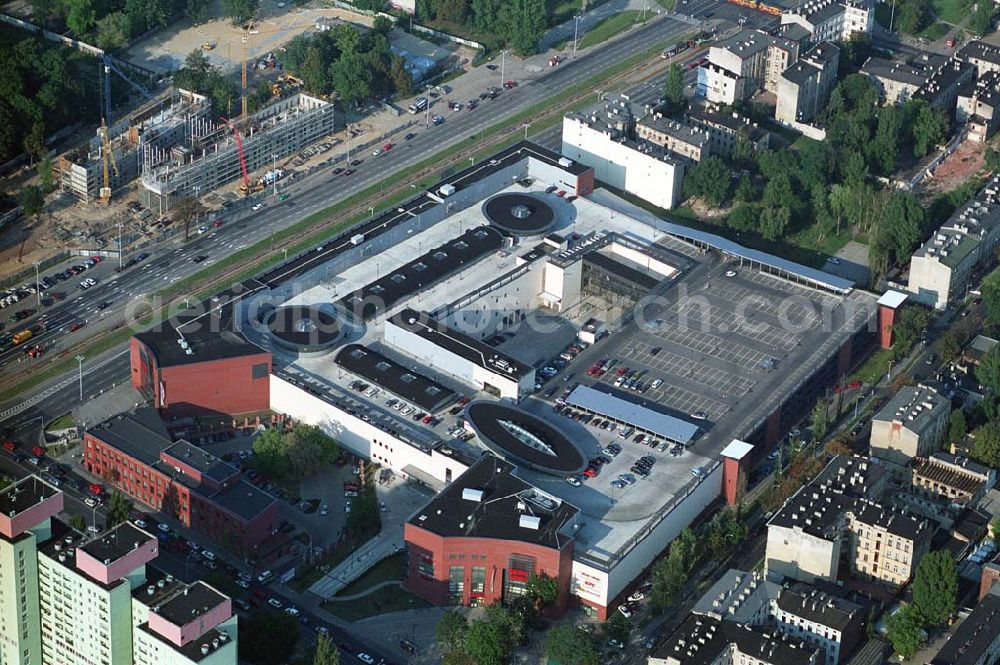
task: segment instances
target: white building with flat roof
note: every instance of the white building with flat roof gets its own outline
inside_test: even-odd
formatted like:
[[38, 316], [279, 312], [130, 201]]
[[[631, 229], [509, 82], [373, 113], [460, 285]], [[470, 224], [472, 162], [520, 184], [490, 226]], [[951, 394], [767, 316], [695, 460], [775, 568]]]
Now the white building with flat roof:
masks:
[[602, 111], [587, 115], [572, 113], [563, 117], [562, 153], [571, 159], [594, 168], [596, 179], [637, 196], [664, 209], [673, 209], [681, 198], [685, 162], [673, 152], [651, 142], [628, 139], [634, 121], [626, 103], [616, 102]]

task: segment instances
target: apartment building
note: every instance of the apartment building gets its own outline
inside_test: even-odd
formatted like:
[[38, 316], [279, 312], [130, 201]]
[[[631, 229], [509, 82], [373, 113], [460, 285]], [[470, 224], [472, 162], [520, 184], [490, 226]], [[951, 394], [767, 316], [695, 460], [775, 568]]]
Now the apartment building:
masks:
[[971, 64], [976, 68], [976, 78], [982, 78], [987, 72], [1000, 72], [1000, 46], [989, 44], [980, 40], [973, 40], [965, 43], [956, 53], [955, 57]]
[[881, 581], [900, 588], [909, 582], [922, 556], [929, 550], [933, 530], [927, 520], [884, 505], [862, 500], [847, 509], [848, 525], [851, 535], [851, 552], [850, 559], [852, 572], [868, 579]]
[[884, 492], [887, 474], [882, 467], [864, 458], [839, 456], [834, 458], [813, 481], [799, 489], [769, 520], [766, 549], [765, 568], [768, 574], [808, 582], [819, 580], [834, 581], [838, 578], [840, 562], [851, 542], [845, 542], [844, 534], [848, 528], [846, 512], [858, 499], [880, 499]]
[[[228, 598], [203, 583], [182, 584], [150, 567], [158, 554], [157, 538], [127, 522], [91, 538], [78, 532], [56, 518], [63, 508], [63, 493], [33, 475], [6, 487], [0, 498], [0, 662], [53, 665], [164, 665], [236, 665], [236, 620]], [[136, 601], [141, 589], [149, 589], [146, 603]], [[153, 644], [158, 649], [156, 657], [145, 657]], [[167, 609], [181, 607], [181, 612], [171, 613]]]
[[697, 162], [710, 154], [711, 139], [709, 133], [704, 129], [673, 118], [657, 110], [653, 110], [638, 120], [635, 124], [635, 131], [637, 138], [662, 147], [667, 150]]
[[712, 102], [730, 104], [747, 99], [761, 89], [775, 92], [781, 75], [799, 56], [799, 43], [779, 36], [773, 36], [759, 30], [746, 29], [710, 47], [707, 63], [698, 69], [697, 93]]
[[782, 73], [777, 85], [777, 99], [775, 117], [778, 121], [787, 124], [811, 121], [827, 103], [837, 80], [840, 50], [830, 42], [823, 42], [809, 51]]
[[960, 207], [913, 255], [911, 259], [908, 289], [918, 301], [942, 311], [953, 302], [965, 296], [975, 273], [991, 260], [1000, 241], [1000, 204], [997, 197], [1000, 192], [1000, 177], [994, 175], [974, 197]]
[[651, 653], [647, 661], [650, 665], [823, 665], [820, 649], [806, 643], [790, 640], [771, 629], [753, 627], [690, 613], [683, 623], [660, 645]]
[[[588, 115], [571, 113], [564, 116], [562, 136], [562, 154], [578, 163], [593, 167], [595, 176], [600, 181], [633, 194], [664, 209], [672, 209], [681, 200], [684, 169], [684, 160], [662, 144], [645, 140], [643, 131], [637, 127], [629, 105], [621, 100]], [[633, 128], [639, 136], [639, 141], [630, 138]]]
[[955, 121], [966, 125], [969, 139], [976, 142], [984, 142], [995, 133], [1000, 123], [1000, 71], [987, 71], [975, 81], [968, 81], [962, 87], [957, 97], [955, 116]]
[[770, 616], [784, 635], [817, 647], [822, 652], [825, 665], [836, 665], [847, 660], [864, 639], [864, 626], [867, 616], [867, 608], [838, 594], [840, 588], [825, 590], [800, 582], [782, 589], [778, 597], [772, 601]]
[[84, 433], [83, 466], [92, 474], [104, 478], [128, 495], [155, 510], [163, 512], [200, 534], [242, 555], [253, 555], [265, 560], [281, 555], [283, 538], [275, 533], [280, 521], [277, 498], [243, 480], [240, 470], [202, 449], [182, 440], [174, 441], [154, 409], [146, 407], [101, 423]]
[[872, 81], [879, 93], [880, 102], [885, 105], [899, 105], [908, 101], [928, 80], [933, 70], [929, 63], [913, 62], [901, 62], [873, 56], [867, 59], [860, 71]]
[[871, 454], [895, 466], [893, 470], [902, 478], [902, 470], [914, 457], [927, 457], [940, 448], [941, 442], [947, 430], [951, 409], [950, 401], [928, 386], [903, 386], [873, 418], [870, 443]]
[[771, 135], [749, 119], [734, 112], [722, 112], [710, 106], [705, 108], [695, 107], [686, 112], [684, 118], [690, 124], [701, 128], [709, 135], [709, 153], [728, 157], [733, 154], [737, 139], [741, 134], [748, 139], [755, 150], [768, 150]]
[[930, 665], [993, 665], [1000, 659], [1000, 587], [994, 586], [991, 591], [982, 597], [974, 609], [955, 629], [951, 636], [930, 661]]
[[767, 625], [771, 620], [772, 603], [780, 596], [782, 586], [759, 572], [746, 572], [730, 568], [725, 574], [721, 575], [708, 591], [707, 590], [691, 609], [692, 614], [707, 616], [719, 620], [745, 625]]
[[985, 466], [967, 458], [940, 451], [926, 458], [922, 457], [915, 458], [911, 467], [911, 490], [929, 497], [943, 499], [949, 503], [964, 506], [975, 506], [987, 492], [994, 487], [996, 480], [996, 470]]
[[825, 41], [834, 42], [846, 41], [856, 34], [871, 34], [874, 22], [873, 3], [862, 0], [858, 2], [842, 2], [835, 0], [809, 0], [796, 8], [784, 12], [781, 17], [781, 25], [796, 24], [809, 33], [809, 44], [815, 45]]

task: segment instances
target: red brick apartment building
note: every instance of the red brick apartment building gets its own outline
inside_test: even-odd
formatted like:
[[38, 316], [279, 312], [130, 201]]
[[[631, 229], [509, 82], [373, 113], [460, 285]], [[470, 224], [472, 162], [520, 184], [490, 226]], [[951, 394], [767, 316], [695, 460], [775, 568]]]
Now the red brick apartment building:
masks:
[[485, 606], [498, 602], [507, 602], [524, 593], [530, 573], [545, 574], [558, 580], [559, 598], [550, 614], [561, 615], [567, 607], [574, 545], [571, 526], [579, 511], [576, 507], [543, 493], [513, 475], [514, 465], [487, 454], [429, 503], [405, 524], [404, 537], [408, 551], [408, 569], [404, 586], [429, 602], [439, 605]]
[[83, 465], [90, 473], [105, 478], [109, 483], [143, 504], [177, 519], [181, 524], [241, 555], [269, 559], [281, 553], [280, 540], [275, 534], [280, 520], [277, 499], [243, 480], [240, 470], [205, 451], [185, 441], [173, 441], [157, 412], [151, 408], [141, 408], [134, 413], [113, 418], [85, 432]]

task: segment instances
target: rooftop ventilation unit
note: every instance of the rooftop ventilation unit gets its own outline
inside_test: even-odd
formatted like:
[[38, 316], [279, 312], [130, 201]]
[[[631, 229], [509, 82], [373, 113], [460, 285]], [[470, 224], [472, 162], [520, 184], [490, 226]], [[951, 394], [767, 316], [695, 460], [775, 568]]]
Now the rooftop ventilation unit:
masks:
[[481, 490], [470, 488], [463, 488], [462, 499], [479, 503], [483, 501], [484, 492]]
[[519, 527], [535, 530], [539, 530], [541, 521], [540, 517], [523, 514], [519, 516]]

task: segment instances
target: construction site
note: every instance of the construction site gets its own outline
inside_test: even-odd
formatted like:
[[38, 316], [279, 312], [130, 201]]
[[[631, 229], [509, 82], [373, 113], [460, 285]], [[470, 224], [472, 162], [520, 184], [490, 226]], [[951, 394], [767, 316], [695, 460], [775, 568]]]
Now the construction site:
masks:
[[244, 194], [260, 185], [250, 182], [249, 174], [286, 158], [336, 130], [334, 105], [302, 93], [278, 101], [241, 122], [213, 122], [210, 102], [206, 97], [180, 89], [175, 90], [107, 128], [99, 128], [96, 136], [82, 146], [61, 156], [56, 165], [56, 178], [60, 187], [84, 203], [102, 200], [139, 178], [139, 202], [154, 214], [163, 215], [178, 198], [208, 193], [242, 177]]
[[200, 122], [190, 123], [189, 131], [179, 132], [176, 141], [169, 146], [159, 144], [143, 151], [139, 193], [140, 203], [155, 214], [164, 214], [178, 198], [208, 193], [242, 177], [244, 192], [253, 189], [248, 174], [285, 158], [335, 131], [336, 127], [335, 107], [330, 103], [303, 93], [278, 101], [257, 113], [250, 115], [241, 123], [225, 122], [213, 126], [209, 123], [204, 132]]

